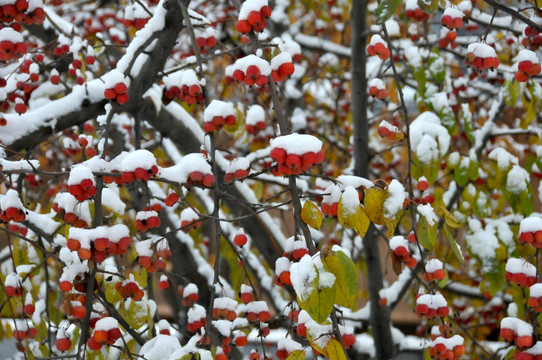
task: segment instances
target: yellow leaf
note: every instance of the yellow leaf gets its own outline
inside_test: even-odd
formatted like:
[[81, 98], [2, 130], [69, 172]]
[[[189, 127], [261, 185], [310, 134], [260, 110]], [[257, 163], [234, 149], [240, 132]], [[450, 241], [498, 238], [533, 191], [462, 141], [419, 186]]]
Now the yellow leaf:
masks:
[[301, 217], [304, 222], [308, 225], [317, 230], [319, 230], [322, 224], [322, 214], [320, 210], [314, 203], [310, 201], [306, 201], [301, 212]]
[[376, 224], [381, 225], [385, 225], [384, 218], [383, 203], [385, 198], [386, 192], [382, 189], [377, 187], [373, 187], [366, 190], [364, 201], [365, 210], [369, 219]]
[[311, 337], [309, 332], [307, 332], [307, 338], [313, 349], [315, 350], [324, 356], [324, 357], [329, 358], [327, 350], [327, 347], [323, 348], [318, 344], [323, 344], [323, 337], [329, 338], [330, 340], [328, 341], [331, 341], [331, 336], [329, 335], [323, 335], [317, 338], [313, 339]]
[[464, 263], [464, 258], [459, 246], [455, 240], [455, 239], [445, 223], [443, 227], [443, 229], [449, 241], [451, 247], [454, 253], [458, 260], [462, 263]]
[[357, 270], [355, 265], [351, 259], [342, 251], [332, 252], [328, 249], [325, 248], [326, 256], [321, 258], [325, 268], [325, 269], [334, 274], [336, 278], [335, 283], [336, 290], [335, 297], [335, 304], [352, 309], [356, 303], [356, 297], [358, 281], [357, 276]]
[[462, 226], [462, 225], [447, 209], [444, 205], [440, 205], [438, 208], [442, 213], [446, 223], [449, 227], [454, 228], [458, 228]]
[[365, 211], [359, 204], [354, 213], [350, 208], [348, 212], [342, 205], [342, 197], [338, 204], [337, 216], [340, 224], [344, 227], [348, 229], [353, 228], [360, 237], [364, 237], [364, 236], [367, 231], [370, 224], [370, 220]]
[[346, 356], [342, 347], [339, 341], [335, 339], [331, 339], [328, 343], [326, 347], [326, 350], [328, 355], [328, 359], [333, 360], [346, 360]]
[[288, 360], [304, 360], [305, 358], [305, 352], [302, 350], [295, 350], [285, 359]]

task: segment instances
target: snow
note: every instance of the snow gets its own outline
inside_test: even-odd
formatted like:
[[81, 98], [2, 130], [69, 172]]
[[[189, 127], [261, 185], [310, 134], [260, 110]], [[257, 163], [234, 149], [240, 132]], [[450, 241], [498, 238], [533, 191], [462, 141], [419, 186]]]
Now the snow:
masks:
[[287, 63], [292, 63], [292, 57], [289, 53], [285, 52], [281, 52], [281, 53], [272, 58], [270, 64], [272, 70], [278, 70], [278, 69], [282, 64]]
[[[275, 272], [278, 276], [279, 275], [283, 272], [288, 271], [290, 271], [291, 264], [287, 257], [280, 257], [276, 260], [275, 265]], [[242, 293], [244, 292], [242, 291], [241, 291]]]
[[542, 230], [542, 217], [532, 215], [522, 220], [520, 224], [520, 228], [519, 232], [522, 233], [527, 232], [531, 232], [533, 233]]
[[336, 278], [335, 275], [329, 272], [325, 269], [321, 259], [321, 253], [316, 253], [313, 258], [312, 261], [318, 272], [318, 290], [325, 288], [332, 288], [335, 283]]
[[260, 11], [263, 6], [268, 6], [268, 1], [266, 0], [246, 0], [244, 3], [243, 2], [239, 11], [239, 20], [245, 20], [249, 17], [248, 16], [251, 11], [255, 11], [260, 12]]
[[429, 309], [436, 309], [444, 307], [447, 307], [447, 303], [445, 299], [441, 294], [437, 292], [437, 293], [433, 295], [431, 294], [424, 294], [420, 296], [416, 299], [416, 303], [419, 304], [427, 305]]
[[373, 46], [377, 44], [377, 43], [381, 43], [385, 44], [384, 40], [382, 39], [380, 35], [376, 34], [371, 37], [371, 39], [369, 45], [373, 45]]
[[463, 12], [460, 10], [452, 7], [448, 7], [444, 10], [443, 15], [443, 16], [448, 15], [452, 17], [453, 18], [463, 18]]
[[233, 160], [229, 165], [227, 169], [226, 173], [233, 173], [237, 170], [245, 170], [249, 169], [250, 165], [249, 161], [247, 158], [243, 157], [238, 157]]
[[280, 148], [285, 149], [288, 154], [302, 155], [308, 152], [312, 152], [316, 153], [322, 150], [322, 142], [317, 138], [311, 135], [294, 133], [292, 134], [280, 136], [271, 140], [270, 145], [272, 149], [276, 148]]
[[467, 52], [472, 52], [476, 57], [485, 58], [496, 58], [497, 56], [494, 48], [484, 43], [470, 43], [467, 48]]
[[239, 305], [237, 301], [231, 298], [227, 297], [219, 297], [214, 299], [213, 308], [216, 309], [220, 309], [235, 310], [236, 306]]
[[388, 195], [385, 199], [383, 204], [384, 210], [384, 216], [387, 218], [394, 218], [399, 211], [403, 209], [403, 205], [407, 195], [403, 186], [399, 181], [393, 179], [388, 186]]
[[235, 115], [235, 109], [232, 103], [214, 99], [206, 108], [203, 116], [204, 122], [211, 122], [215, 116], [221, 116], [225, 118], [230, 115]]
[[347, 186], [344, 191], [341, 197], [341, 202], [343, 211], [345, 216], [351, 216], [356, 214], [360, 206], [359, 198], [358, 196], [358, 192], [355, 188], [351, 186]]
[[487, 157], [492, 160], [497, 161], [498, 167], [502, 170], [507, 170], [510, 165], [518, 165], [518, 158], [502, 148], [498, 147], [493, 149]]
[[494, 229], [490, 228], [483, 229], [480, 221], [476, 219], [469, 219], [468, 226], [471, 232], [465, 238], [467, 246], [470, 248], [472, 253], [479, 257], [482, 262], [482, 270], [485, 272], [491, 272], [495, 264], [495, 253], [499, 246], [499, 241], [495, 234]]
[[158, 334], [157, 336], [148, 341], [143, 345], [139, 351], [139, 355], [143, 358], [147, 360], [161, 360], [168, 359], [171, 354], [181, 349], [182, 348], [180, 344], [178, 339], [172, 336]]
[[102, 188], [102, 205], [107, 208], [118, 214], [123, 215], [126, 208], [126, 204], [121, 199], [119, 195], [119, 188], [112, 185], [108, 185], [107, 187]]
[[24, 41], [23, 36], [22, 34], [16, 31], [12, 28], [8, 26], [1, 29], [0, 30], [0, 41], [9, 41], [13, 43], [14, 44], [20, 43]]
[[25, 160], [12, 161], [0, 158], [0, 166], [3, 171], [16, 171], [18, 170], [33, 171], [40, 168], [40, 164], [39, 160], [29, 160], [23, 159]]
[[30, 223], [34, 224], [34, 225], [45, 233], [50, 235], [54, 234], [61, 225], [61, 224], [57, 222], [51, 218], [52, 214], [40, 214], [33, 211], [27, 210], [26, 212], [26, 216], [25, 220]]
[[9, 273], [5, 278], [4, 282], [4, 286], [6, 287], [10, 286], [14, 288], [20, 288], [22, 285], [22, 280], [20, 276], [18, 274], [14, 273]]
[[531, 336], [533, 333], [533, 329], [532, 325], [520, 319], [513, 317], [506, 317], [501, 320], [500, 326], [502, 330], [503, 328], [513, 330], [518, 337], [525, 336]]
[[138, 168], [149, 169], [157, 165], [156, 160], [154, 156], [150, 151], [143, 149], [139, 149], [130, 153], [125, 157], [122, 160], [120, 164], [120, 170], [124, 172], [133, 172]]
[[292, 284], [297, 295], [300, 300], [303, 301], [309, 297], [315, 289], [309, 286], [316, 278], [317, 274], [314, 263], [309, 255], [305, 255], [299, 262], [292, 264], [290, 271], [290, 276]]
[[278, 340], [277, 348], [279, 349], [283, 349], [290, 353], [297, 350], [303, 350], [303, 346], [299, 343], [291, 339], [287, 338], [282, 338]]
[[238, 69], [246, 73], [248, 67], [254, 65], [258, 67], [261, 75], [269, 76], [271, 73], [271, 68], [269, 63], [265, 60], [255, 55], [251, 54], [237, 60], [234, 65]]
[[104, 317], [97, 321], [94, 328], [95, 331], [100, 330], [104, 330], [108, 331], [112, 329], [118, 329], [119, 327], [118, 321], [112, 317]]
[[514, 258], [508, 258], [505, 269], [508, 273], [515, 274], [522, 273], [530, 277], [536, 277], [536, 267], [528, 262], [524, 259]]
[[401, 246], [407, 249], [409, 249], [409, 243], [407, 239], [400, 235], [392, 237], [389, 241], [389, 245], [391, 250], [395, 250]]
[[507, 175], [506, 184], [506, 189], [513, 194], [518, 195], [527, 190], [530, 179], [529, 173], [519, 165], [514, 165]]
[[374, 79], [371, 79], [368, 85], [370, 86], [368, 87], [375, 87], [380, 90], [383, 89], [385, 89], [385, 85], [383, 81], [381, 79], [377, 78], [372, 78]]
[[421, 162], [428, 163], [434, 160], [438, 160], [446, 154], [450, 145], [451, 137], [445, 127], [441, 126], [440, 118], [432, 112], [426, 111], [419, 115], [410, 125], [410, 139], [412, 147]]
[[247, 312], [257, 313], [258, 314], [262, 312], [266, 312], [269, 311], [268, 304], [264, 301], [252, 301], [246, 305], [247, 307]]
[[418, 205], [416, 209], [419, 215], [424, 217], [427, 222], [429, 226], [433, 226], [438, 220], [438, 218], [434, 211], [432, 206], [430, 205], [432, 204], [427, 204], [423, 205]]
[[530, 292], [529, 290], [530, 297], [533, 297], [538, 298], [542, 297], [542, 283], [535, 283], [537, 284], [533, 284], [530, 288]]
[[186, 183], [187, 179], [191, 172], [198, 171], [205, 175], [206, 174], [212, 174], [211, 166], [206, 160], [204, 155], [200, 153], [192, 153], [184, 156], [181, 159], [177, 164], [168, 168], [162, 168], [160, 171], [160, 176], [168, 180], [173, 181], [180, 183]]
[[5, 210], [11, 207], [17, 208], [20, 209], [24, 209], [24, 207], [22, 203], [16, 190], [12, 189], [9, 189], [5, 194], [4, 196], [0, 197], [0, 208], [1, 210]]
[[144, 241], [139, 241], [135, 243], [135, 247], [136, 251], [139, 256], [143, 256], [152, 257], [154, 253], [152, 249], [151, 250], [152, 240], [142, 240]]
[[71, 169], [70, 174], [68, 181], [68, 185], [76, 185], [80, 184], [83, 180], [89, 179], [92, 180], [92, 183], [95, 187], [95, 183], [94, 176], [91, 170], [87, 167], [83, 165], [76, 165]]
[[256, 105], [252, 105], [248, 108], [245, 121], [247, 125], [257, 125], [255, 124], [261, 121], [261, 122], [265, 122], [265, 110], [260, 105], [254, 104]]
[[440, 260], [436, 259], [432, 259], [426, 262], [425, 268], [426, 272], [431, 273], [433, 273], [438, 270], [443, 269], [443, 264]]
[[539, 60], [535, 52], [532, 51], [527, 49], [521, 49], [514, 59], [516, 63], [519, 63], [523, 61], [529, 61], [533, 63], [534, 64], [538, 64]]

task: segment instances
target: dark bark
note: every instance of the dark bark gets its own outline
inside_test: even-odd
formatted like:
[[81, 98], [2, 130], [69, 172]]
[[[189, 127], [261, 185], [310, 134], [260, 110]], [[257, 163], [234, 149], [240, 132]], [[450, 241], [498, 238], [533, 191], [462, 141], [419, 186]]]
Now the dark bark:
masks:
[[[352, 53], [351, 57], [352, 65], [352, 98], [351, 102], [354, 134], [354, 175], [369, 178], [369, 159], [367, 105], [366, 52], [366, 23], [367, 1], [363, 0], [353, 0], [352, 5], [352, 28], [351, 47]], [[377, 359], [391, 359], [395, 353], [391, 333], [390, 311], [388, 307], [379, 306], [379, 292], [383, 286], [383, 278], [378, 241], [373, 224], [372, 223], [363, 240], [368, 275], [367, 273], [370, 301], [370, 323], [375, 345]]]

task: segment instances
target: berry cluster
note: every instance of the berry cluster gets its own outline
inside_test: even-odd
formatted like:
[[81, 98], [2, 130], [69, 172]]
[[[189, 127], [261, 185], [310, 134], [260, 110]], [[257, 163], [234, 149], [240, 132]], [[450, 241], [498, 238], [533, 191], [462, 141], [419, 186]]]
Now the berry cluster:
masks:
[[441, 20], [442, 25], [451, 30], [456, 30], [462, 28], [463, 24], [463, 13], [458, 9], [449, 7], [444, 10]]
[[15, 222], [21, 222], [25, 220], [26, 216], [24, 207], [22, 203], [16, 190], [10, 188], [4, 195], [0, 197], [0, 219], [6, 222], [12, 221]]
[[56, 339], [56, 346], [58, 350], [62, 352], [67, 351], [72, 348], [72, 340], [69, 338], [65, 328], [65, 327], [60, 326], [57, 332]]
[[212, 311], [212, 315], [215, 320], [220, 319], [225, 319], [231, 321], [235, 320], [237, 318], [237, 314], [235, 310], [238, 304], [237, 300], [227, 297], [219, 297], [214, 299], [213, 307]]
[[243, 34], [247, 34], [252, 31], [257, 32], [262, 32], [266, 27], [266, 23], [267, 19], [271, 16], [271, 8], [267, 5], [267, 1], [252, 0], [248, 0], [243, 3], [239, 12], [238, 22], [236, 26], [238, 31]]
[[[542, 44], [542, 35], [539, 30], [528, 25], [524, 30], [523, 37], [520, 43], [525, 47], [529, 48], [534, 51], [538, 50], [538, 49]], [[536, 17], [532, 17], [531, 20], [539, 25], [542, 25], [542, 18]]]
[[440, 32], [440, 38], [438, 43], [439, 47], [444, 48], [448, 47], [449, 44], [452, 49], [455, 49], [458, 45], [459, 44], [455, 41], [457, 38], [457, 32], [454, 30], [450, 30], [447, 28], [442, 28]]
[[440, 260], [436, 259], [432, 259], [426, 262], [425, 268], [426, 272], [423, 274], [424, 280], [429, 282], [432, 281], [439, 281], [445, 278], [446, 277], [446, 273], [444, 269], [443, 268], [443, 264]]
[[187, 310], [187, 330], [190, 332], [195, 332], [202, 328], [206, 323], [206, 311], [204, 307], [198, 304], [194, 304]]
[[408, 0], [407, 2], [406, 0], [405, 11], [405, 15], [409, 18], [417, 22], [426, 22], [429, 18], [429, 14], [425, 13], [418, 5], [417, 1], [413, 0]]
[[468, 46], [467, 50], [467, 54], [465, 58], [465, 64], [478, 70], [483, 71], [488, 69], [492, 70], [498, 68], [500, 63], [498, 59], [494, 48], [484, 43], [473, 43]]
[[227, 183], [233, 181], [237, 179], [241, 179], [249, 175], [250, 171], [249, 166], [250, 168], [250, 163], [248, 159], [243, 157], [238, 157], [231, 162], [228, 167], [225, 174], [224, 179]]
[[381, 137], [386, 138], [387, 138], [392, 141], [397, 140], [398, 136], [401, 132], [398, 127], [393, 125], [387, 121], [386, 120], [382, 120], [379, 124], [378, 129], [378, 133]]
[[542, 343], [541, 341], [537, 341], [532, 347], [525, 351], [516, 351], [514, 354], [514, 360], [542, 360]]
[[265, 301], [252, 301], [246, 305], [246, 319], [250, 322], [268, 322], [271, 318], [271, 314]]
[[[158, 270], [165, 270], [166, 266], [165, 260], [166, 260], [172, 255], [167, 242], [164, 239], [157, 238], [140, 241], [135, 244], [138, 255], [138, 264], [143, 267], [150, 273], [156, 272]], [[157, 250], [153, 252], [153, 246]]]
[[177, 98], [185, 102], [190, 105], [197, 104], [203, 104], [205, 100], [204, 94], [202, 89], [202, 85], [193, 69], [187, 69], [189, 70], [180, 71], [169, 75], [163, 79], [164, 83], [164, 87], [162, 97], [162, 101], [166, 104]]
[[201, 226], [201, 224], [199, 220], [199, 216], [197, 214], [191, 207], [183, 209], [180, 215], [181, 224], [180, 224], [182, 231], [186, 232], [187, 233], [192, 230], [197, 229]]
[[538, 313], [542, 312], [542, 283], [536, 283], [531, 286], [529, 291], [529, 295], [528, 304], [531, 307]]
[[290, 261], [294, 262], [300, 260], [301, 258], [309, 253], [304, 237], [301, 236], [297, 239], [293, 237], [288, 238], [284, 247], [283, 257], [287, 258]]
[[445, 359], [454, 360], [460, 357], [465, 354], [464, 342], [464, 338], [459, 335], [455, 335], [450, 338], [446, 338], [439, 336], [432, 341], [430, 345], [429, 351], [431, 356], [436, 359]]
[[21, 23], [28, 25], [40, 25], [45, 19], [45, 12], [41, 6], [43, 2], [34, 0], [26, 1], [28, 0], [7, 0], [9, 1], [4, 1], [0, 7], [0, 21], [6, 24], [13, 23], [10, 25], [18, 25], [19, 29]]
[[128, 28], [128, 27], [132, 26], [137, 29], [142, 29], [150, 19], [149, 15], [141, 5], [137, 3], [133, 3], [125, 8], [124, 17], [122, 21], [123, 25]]
[[283, 256], [284, 257], [280, 257], [276, 260], [275, 267], [275, 283], [279, 286], [283, 287], [288, 286], [292, 286], [290, 275], [290, 269], [291, 263], [288, 258]]
[[164, 203], [167, 207], [171, 207], [176, 204], [179, 200], [179, 196], [175, 191], [171, 191], [167, 196], [164, 201]]
[[161, 222], [156, 211], [139, 211], [136, 216], [136, 221], [135, 226], [138, 231], [144, 232], [150, 229], [157, 228], [160, 226]]
[[[87, 227], [91, 220], [90, 208], [89, 207], [88, 202], [79, 202], [70, 194], [66, 192], [56, 194], [53, 204], [53, 211], [55, 211], [57, 216], [63, 219], [66, 223], [74, 226], [78, 228], [82, 228]], [[1, 206], [1, 200], [0, 202], [0, 208]]]
[[416, 303], [416, 314], [421, 317], [421, 316], [425, 316], [430, 319], [434, 318], [435, 316], [446, 317], [449, 313], [449, 309], [447, 303], [445, 299], [439, 292], [435, 294], [422, 294], [417, 296]]
[[129, 100], [129, 96], [127, 92], [130, 84], [130, 79], [124, 76], [121, 72], [117, 70], [112, 70], [109, 74], [105, 81], [106, 88], [104, 91], [104, 97], [109, 100], [116, 100], [120, 105], [125, 104]]
[[4, 282], [5, 292], [8, 297], [21, 297], [23, 293], [22, 284], [22, 280], [18, 274], [16, 273], [9, 273], [5, 278]]
[[522, 244], [530, 244], [534, 247], [538, 248], [542, 248], [542, 218], [535, 216], [531, 216], [522, 220], [520, 224], [519, 237], [519, 242]]
[[321, 210], [323, 215], [331, 217], [336, 217], [338, 209], [338, 203], [342, 195], [340, 187], [334, 184], [332, 184], [325, 189], [326, 196], [325, 194], [322, 199]]
[[30, 339], [34, 338], [37, 334], [37, 330], [36, 329], [31, 322], [30, 325], [27, 319], [16, 319], [15, 322], [15, 328], [13, 334], [13, 338], [18, 341], [23, 341], [26, 339]]
[[203, 119], [204, 120], [203, 129], [206, 133], [212, 133], [221, 129], [225, 126], [232, 126], [236, 124], [237, 119], [235, 114], [236, 112], [234, 107], [232, 103], [218, 100], [215, 99], [207, 106], [204, 112]]
[[378, 56], [381, 60], [385, 60], [389, 58], [391, 54], [390, 50], [387, 47], [384, 41], [381, 37], [380, 35], [376, 34], [371, 37], [371, 39], [370, 43], [367, 47], [367, 53], [371, 56], [373, 56], [378, 55]]
[[522, 287], [529, 287], [536, 283], [536, 276], [537, 272], [535, 266], [529, 263], [525, 259], [513, 258], [509, 258], [506, 264], [505, 271], [505, 278], [509, 281], [517, 284]]
[[83, 165], [79, 165], [74, 167], [70, 172], [70, 175], [68, 180], [69, 192], [72, 195], [79, 201], [84, 201], [93, 197], [96, 193], [96, 185], [92, 171], [87, 167]]
[[273, 174], [277, 176], [284, 175], [297, 175], [310, 169], [313, 165], [321, 163], [324, 159], [324, 155], [322, 151], [322, 142], [314, 136], [294, 133], [289, 135], [281, 136], [271, 140], [271, 151], [270, 156], [278, 165]]
[[369, 95], [373, 97], [375, 97], [379, 100], [384, 100], [389, 97], [389, 92], [386, 88], [384, 83], [381, 79], [377, 78], [373, 78], [369, 83]]
[[265, 115], [265, 111], [261, 106], [256, 104], [257, 105], [251, 105], [248, 109], [245, 120], [246, 126], [246, 131], [252, 135], [256, 135], [262, 130], [266, 128]]
[[16, 31], [11, 27], [5, 27], [0, 30], [0, 61], [8, 61], [19, 58], [26, 54], [27, 48], [23, 38], [22, 34]]
[[129, 235], [129, 230], [124, 224], [118, 224], [111, 227], [103, 226], [91, 229], [70, 228], [67, 243], [68, 250], [77, 251], [79, 258], [83, 261], [92, 258], [95, 262], [99, 263], [103, 262], [108, 255], [123, 255], [131, 244], [132, 241]]
[[526, 82], [530, 77], [534, 77], [540, 73], [542, 69], [538, 57], [532, 50], [522, 49], [515, 58], [516, 62], [517, 70], [515, 76], [516, 81], [521, 82]]
[[198, 28], [195, 29], [196, 43], [200, 52], [200, 53], [204, 54], [216, 46], [217, 42], [214, 27], [209, 26], [204, 29]]
[[243, 284], [242, 283], [239, 295], [240, 299], [243, 302], [241, 303], [247, 304], [254, 300], [253, 290], [250, 286]]
[[506, 317], [501, 320], [500, 336], [506, 340], [506, 341], [513, 342], [520, 348], [528, 348], [532, 347], [533, 343], [533, 329], [532, 325], [518, 318], [510, 317]]
[[191, 307], [194, 304], [199, 300], [198, 289], [196, 285], [192, 283], [189, 283], [189, 284], [179, 290], [180, 295], [182, 299], [182, 304], [187, 307]]
[[130, 298], [135, 301], [141, 300], [145, 294], [143, 289], [139, 285], [136, 281], [132, 273], [127, 277], [129, 278], [121, 282], [120, 281], [115, 284], [116, 289], [122, 297], [124, 299]]
[[287, 80], [294, 73], [295, 69], [294, 65], [292, 61], [292, 58], [290, 54], [286, 52], [282, 52], [270, 60], [272, 61], [270, 63], [271, 69], [271, 76], [275, 82], [281, 82]]
[[230, 69], [233, 70], [232, 74], [232, 78], [237, 81], [242, 82], [248, 86], [253, 86], [255, 85], [262, 88], [268, 88], [269, 77], [271, 74], [271, 67], [267, 61], [255, 55], [251, 54], [237, 60]]
[[104, 317], [97, 321], [95, 325], [94, 331], [92, 335], [87, 342], [88, 347], [93, 350], [100, 350], [104, 344], [113, 345], [121, 336], [121, 332], [117, 320], [111, 317]]
[[417, 259], [411, 255], [409, 248], [409, 242], [402, 236], [395, 236], [390, 239], [389, 243], [391, 255], [396, 257], [402, 262], [406, 264], [410, 269], [414, 268], [417, 264]]

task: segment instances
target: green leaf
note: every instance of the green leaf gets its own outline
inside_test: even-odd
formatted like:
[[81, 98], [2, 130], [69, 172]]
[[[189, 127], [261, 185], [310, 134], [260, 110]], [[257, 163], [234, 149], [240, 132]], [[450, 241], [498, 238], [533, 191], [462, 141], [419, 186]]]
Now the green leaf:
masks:
[[303, 222], [315, 229], [319, 230], [322, 224], [322, 214], [320, 210], [314, 203], [310, 201], [306, 201], [301, 212], [301, 217]]
[[333, 252], [328, 249], [325, 249], [326, 255], [321, 258], [324, 268], [329, 272], [335, 275], [336, 278], [335, 283], [336, 290], [335, 299], [335, 304], [352, 309], [356, 304], [356, 298], [358, 282], [357, 273], [357, 269], [353, 261], [342, 251]]
[[375, 14], [377, 18], [377, 24], [381, 24], [385, 23], [388, 19], [390, 19], [397, 9], [402, 2], [401, 0], [382, 0], [375, 11]]
[[461, 117], [463, 118], [464, 128], [465, 133], [467, 137], [471, 144], [475, 144], [475, 139], [473, 133], [472, 118], [472, 114], [469, 108], [469, 105], [465, 103], [466, 104], [462, 104], [461, 109]]
[[475, 158], [474, 161], [471, 157], [468, 168], [468, 175], [470, 180], [473, 181], [477, 180], [479, 177], [479, 164], [477, 160]]
[[428, 68], [429, 72], [433, 78], [437, 83], [441, 83], [444, 81], [446, 73], [446, 68], [444, 65], [444, 60], [441, 55], [437, 47], [433, 47], [429, 56], [428, 63], [429, 67]]
[[452, 249], [454, 254], [458, 260], [462, 263], [464, 263], [464, 258], [462, 253], [453, 235], [448, 227], [447, 222], [443, 227], [445, 233], [449, 241], [450, 246]]
[[344, 227], [348, 229], [353, 228], [360, 237], [364, 237], [368, 229], [370, 222], [365, 210], [359, 204], [355, 212], [349, 211], [343, 207], [342, 202], [342, 196], [338, 204], [337, 216], [340, 224]]
[[517, 96], [517, 90], [515, 84], [515, 82], [511, 80], [506, 80], [503, 85], [503, 94], [505, 102], [509, 107], [514, 107], [516, 102]]
[[434, 247], [436, 243], [437, 233], [437, 228], [438, 224], [435, 222], [431, 227], [428, 223], [424, 216], [420, 216], [418, 222], [418, 228], [417, 233], [418, 239], [421, 245], [428, 250], [431, 251]]
[[320, 285], [320, 273], [316, 266], [313, 265], [313, 269], [317, 276], [309, 283], [305, 285], [304, 291], [310, 290], [310, 294], [305, 294], [303, 299], [299, 296], [297, 297], [299, 306], [309, 314], [313, 320], [320, 324], [324, 323], [333, 309], [334, 305], [336, 288], [335, 284], [331, 287], [325, 287]]
[[537, 114], [537, 106], [540, 99], [536, 97], [534, 92], [532, 86], [529, 88], [529, 92], [531, 96], [531, 100], [525, 115], [524, 118], [521, 119], [520, 124], [521, 128], [526, 129], [530, 124]]
[[423, 11], [430, 14], [435, 13], [438, 9], [438, 5], [440, 0], [430, 0], [429, 4], [422, 0], [418, 0], [417, 3], [418, 5], [421, 9]]
[[467, 184], [469, 180], [468, 167], [460, 166], [454, 170], [454, 179], [459, 186], [463, 186]]
[[302, 350], [295, 350], [285, 359], [288, 360], [304, 360], [305, 358], [305, 352]]

